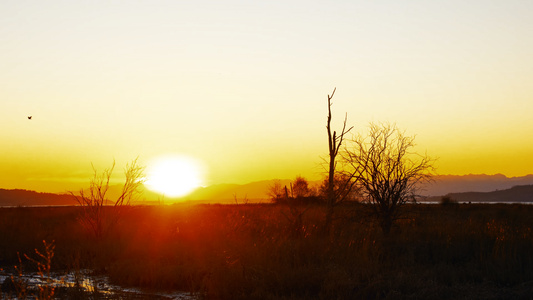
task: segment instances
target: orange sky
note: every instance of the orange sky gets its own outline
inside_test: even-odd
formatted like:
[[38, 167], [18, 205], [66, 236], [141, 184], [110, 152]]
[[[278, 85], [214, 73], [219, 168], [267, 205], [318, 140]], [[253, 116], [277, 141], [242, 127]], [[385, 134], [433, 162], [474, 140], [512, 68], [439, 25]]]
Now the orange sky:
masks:
[[345, 111], [355, 131], [364, 131], [369, 121], [394, 122], [416, 138], [420, 150], [438, 158], [438, 172], [442, 174], [502, 173], [508, 176], [522, 176], [533, 172], [533, 120], [533, 84], [533, 22], [530, 17], [533, 5], [530, 1], [479, 1], [432, 3], [425, 1], [338, 1], [320, 2], [298, 1], [268, 1], [263, 3], [239, 1], [196, 1], [186, 4], [175, 1], [98, 2], [90, 1], [1, 1], [0, 6], [0, 137], [2, 144], [0, 159], [0, 188], [23, 188], [44, 191], [62, 191], [87, 184], [92, 172], [91, 163], [101, 170], [116, 160], [118, 172], [137, 155], [142, 164], [164, 154], [181, 154], [195, 157], [206, 165], [206, 184], [241, 183], [274, 178], [293, 178], [299, 174], [315, 180], [321, 176], [320, 158], [327, 155], [326, 131], [327, 95], [337, 86], [333, 109], [334, 126], [340, 127]]

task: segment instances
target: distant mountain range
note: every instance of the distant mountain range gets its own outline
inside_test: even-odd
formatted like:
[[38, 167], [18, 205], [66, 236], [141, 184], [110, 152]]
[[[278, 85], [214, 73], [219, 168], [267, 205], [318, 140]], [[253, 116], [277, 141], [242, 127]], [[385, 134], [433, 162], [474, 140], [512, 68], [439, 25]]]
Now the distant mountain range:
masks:
[[6, 189], [0, 189], [0, 206], [38, 206], [61, 205], [76, 205], [77, 203], [75, 199], [71, 195], [65, 194], [41, 193], [33, 191], [18, 189], [14, 189], [10, 190]]
[[[472, 192], [454, 193], [450, 193], [446, 195], [452, 200], [461, 203], [470, 202], [474, 203], [478, 202], [489, 203], [522, 203], [526, 202], [533, 203], [533, 185], [521, 185], [519, 186], [515, 186], [509, 189], [495, 191], [489, 192]], [[437, 201], [441, 199], [439, 199], [432, 199]]]
[[433, 182], [421, 186], [420, 194], [428, 196], [440, 196], [452, 193], [475, 192], [490, 192], [500, 190], [509, 189], [515, 186], [524, 185], [533, 185], [533, 175], [528, 175], [521, 177], [507, 177], [501, 174], [491, 175], [477, 175], [471, 174], [462, 176], [454, 175], [440, 175], [435, 177]]
[[[442, 196], [447, 195], [460, 202], [533, 202], [533, 175], [510, 178], [500, 174], [495, 175], [444, 175], [436, 176], [433, 182], [420, 186], [420, 194], [429, 197], [434, 200], [438, 199]], [[141, 197], [141, 203], [151, 204], [156, 202], [171, 203], [177, 201], [187, 201], [203, 203], [221, 203], [268, 202], [267, 192], [269, 187], [273, 185], [274, 180], [266, 180], [244, 184], [218, 184], [199, 188], [187, 196], [180, 198], [168, 198], [150, 191], [146, 190]], [[71, 195], [63, 194], [42, 193], [25, 190], [12, 190], [0, 189], [0, 206], [24, 206], [47, 205], [76, 205], [77, 203]], [[120, 189], [116, 187], [110, 187], [109, 194], [111, 200], [115, 198]], [[286, 179], [281, 181], [282, 186], [289, 186], [291, 181]], [[321, 181], [311, 181], [310, 185], [319, 185]]]
[[[526, 188], [518, 189], [514, 189], [508, 193], [503, 193], [503, 190], [507, 190], [517, 186], [522, 186], [533, 185], [533, 175], [529, 175], [521, 177], [507, 177], [501, 174], [491, 175], [442, 175], [436, 176], [432, 182], [419, 186], [419, 194], [433, 201], [438, 201], [443, 196], [447, 195], [461, 202], [475, 201], [498, 202], [514, 201], [515, 202], [532, 201], [523, 199], [530, 199], [531, 195]], [[199, 188], [189, 195], [179, 199], [162, 199], [165, 201], [171, 202], [176, 200], [181, 201], [189, 201], [231, 203], [248, 201], [253, 202], [263, 202], [268, 201], [268, 188], [273, 185], [274, 180], [265, 180], [241, 185], [237, 184], [220, 184]], [[282, 186], [290, 186], [291, 180], [280, 180]], [[147, 200], [152, 200], [155, 194], [148, 192], [145, 195]], [[320, 185], [321, 181], [311, 181], [310, 185]], [[466, 200], [471, 197], [473, 200]], [[513, 196], [517, 200], [512, 200]]]
[[[509, 189], [515, 186], [533, 185], [533, 175], [509, 178], [502, 174], [490, 175], [485, 175], [437, 175], [432, 182], [424, 184], [419, 187], [419, 194], [430, 197], [439, 197], [453, 193], [476, 192], [491, 192], [501, 190]], [[267, 192], [269, 187], [273, 184], [274, 180], [267, 180], [242, 185], [230, 184], [223, 184], [210, 186], [198, 189], [183, 199], [192, 201], [211, 200], [217, 200], [217, 202], [235, 202], [235, 198], [239, 201], [246, 199], [253, 202], [268, 200]], [[292, 180], [281, 180], [282, 186], [289, 186]], [[316, 186], [320, 185], [321, 181], [313, 181], [309, 183]]]

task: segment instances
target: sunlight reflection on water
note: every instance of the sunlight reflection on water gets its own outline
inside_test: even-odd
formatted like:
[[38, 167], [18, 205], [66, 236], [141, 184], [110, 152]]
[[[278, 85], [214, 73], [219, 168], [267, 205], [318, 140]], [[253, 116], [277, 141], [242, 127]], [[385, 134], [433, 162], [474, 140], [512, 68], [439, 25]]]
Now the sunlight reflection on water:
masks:
[[[51, 274], [51, 278], [46, 283], [46, 278], [43, 278], [36, 273], [29, 273], [25, 274], [20, 277], [16, 274], [10, 274], [6, 273], [0, 274], [0, 285], [10, 279], [8, 278], [13, 278], [15, 282], [22, 282], [27, 286], [28, 290], [38, 289], [39, 286], [49, 284], [55, 287], [56, 294], [61, 300], [61, 291], [67, 289], [77, 290], [88, 295], [93, 295], [97, 294], [100, 299], [155, 299], [192, 300], [200, 298], [187, 292], [146, 292], [136, 288], [126, 288], [110, 284], [107, 277], [100, 275], [98, 276], [90, 275], [90, 270], [84, 270], [79, 272], [72, 272], [65, 274]], [[1, 291], [5, 293], [10, 291]], [[71, 298], [66, 295], [65, 298]], [[0, 292], [0, 299], [2, 295]]]

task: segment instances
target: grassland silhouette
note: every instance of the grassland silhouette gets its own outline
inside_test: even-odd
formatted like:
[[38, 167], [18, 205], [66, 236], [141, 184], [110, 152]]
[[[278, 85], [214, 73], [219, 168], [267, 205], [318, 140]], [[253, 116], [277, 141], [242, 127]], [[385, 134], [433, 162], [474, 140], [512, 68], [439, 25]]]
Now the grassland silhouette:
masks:
[[89, 270], [91, 275], [104, 274], [113, 284], [155, 290], [176, 290], [189, 292], [191, 297], [210, 299], [529, 299], [533, 293], [533, 205], [506, 205], [460, 204], [449, 198], [443, 198], [440, 205], [417, 204], [417, 183], [430, 180], [434, 172], [432, 158], [412, 152], [415, 140], [393, 125], [372, 123], [367, 136], [357, 135], [350, 140], [344, 137], [350, 131], [345, 122], [339, 136], [331, 127], [331, 100], [335, 91], [328, 98], [327, 128], [329, 149], [325, 179], [320, 187], [313, 188], [305, 178], [298, 176], [286, 187], [276, 180], [266, 192], [272, 203], [252, 204], [235, 196], [235, 204], [217, 204], [131, 205], [131, 200], [137, 193], [144, 169], [135, 160], [127, 166], [122, 192], [116, 200], [108, 199], [107, 192], [114, 165], [100, 173], [95, 170], [88, 189], [71, 194], [80, 205], [64, 207], [20, 207], [0, 208], [0, 265], [8, 276], [1, 285], [4, 297], [50, 299], [54, 297], [69, 299], [109, 297], [97, 292], [81, 292], [76, 287], [60, 288], [49, 281], [39, 287], [26, 286], [21, 272], [37, 272], [46, 280], [52, 272], [74, 271], [79, 274]]

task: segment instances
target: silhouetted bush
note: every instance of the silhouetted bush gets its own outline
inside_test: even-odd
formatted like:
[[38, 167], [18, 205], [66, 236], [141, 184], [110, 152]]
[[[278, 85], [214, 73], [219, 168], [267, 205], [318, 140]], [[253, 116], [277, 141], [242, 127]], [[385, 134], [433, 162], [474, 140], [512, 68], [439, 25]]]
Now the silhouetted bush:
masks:
[[458, 202], [450, 197], [451, 196], [443, 196], [440, 201], [440, 204], [443, 206], [454, 206], [458, 204]]
[[324, 197], [319, 193], [319, 189], [311, 186], [305, 177], [297, 176], [293, 182], [291, 182], [289, 186], [282, 186], [280, 180], [275, 180], [272, 185], [270, 185], [267, 191], [267, 194], [272, 202], [277, 204], [292, 205], [304, 205], [324, 203]]

